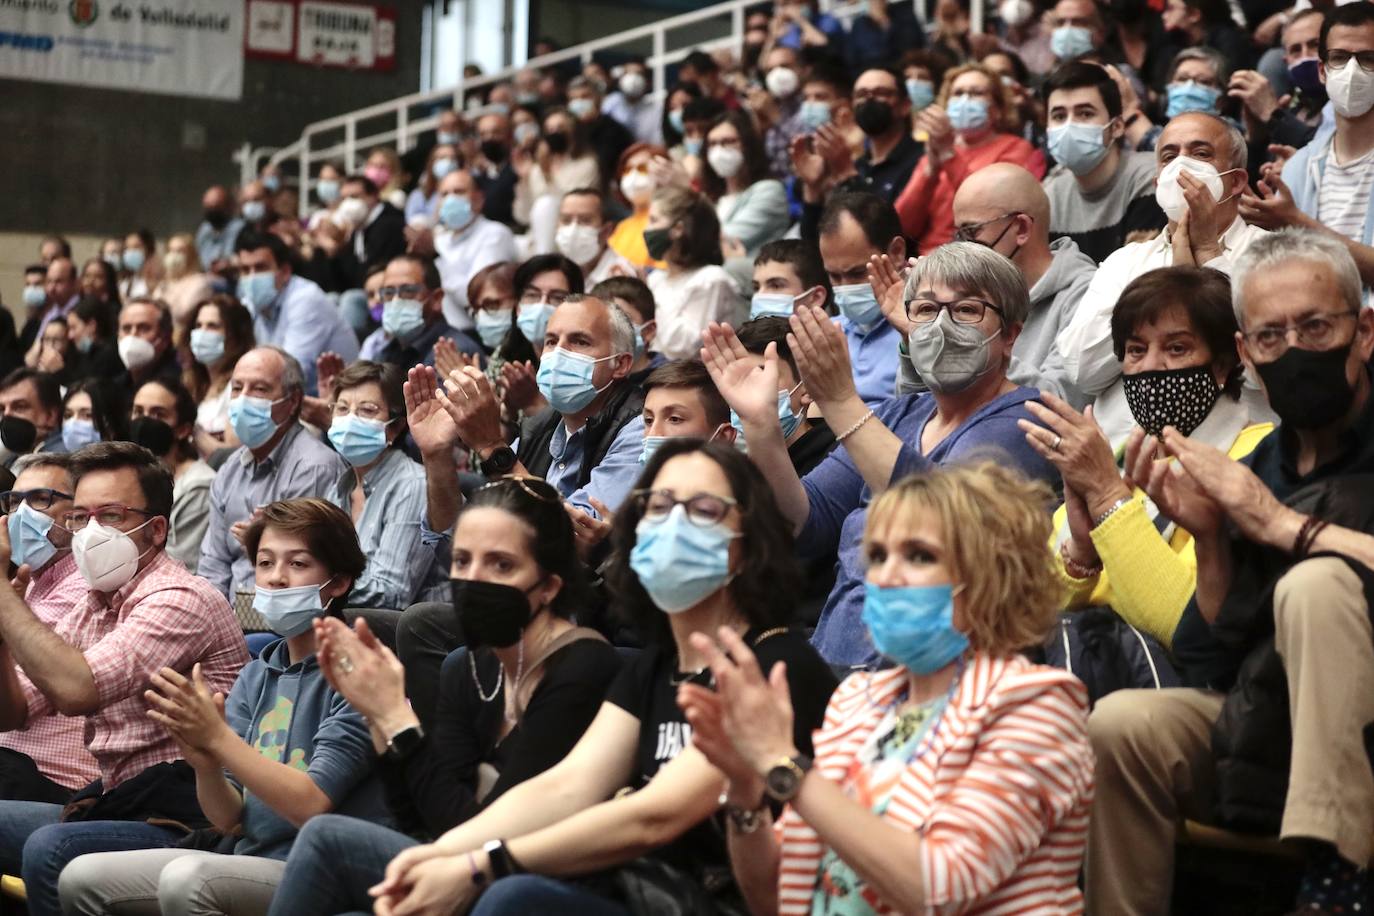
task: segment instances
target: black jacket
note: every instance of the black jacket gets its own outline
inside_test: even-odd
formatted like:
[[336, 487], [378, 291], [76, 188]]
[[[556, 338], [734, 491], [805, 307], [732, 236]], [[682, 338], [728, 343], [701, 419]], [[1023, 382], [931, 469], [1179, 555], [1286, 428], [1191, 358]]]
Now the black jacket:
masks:
[[375, 220], [361, 230], [363, 238], [363, 258], [357, 256], [355, 239], [351, 237], [344, 242], [333, 257], [326, 257], [318, 248], [303, 272], [327, 292], [337, 293], [352, 289], [361, 289], [368, 274], [374, 266], [384, 267], [389, 261], [405, 252], [406, 244], [404, 233], [406, 223], [404, 214], [391, 204], [383, 202], [381, 211]]
[[[643, 390], [637, 385], [625, 380], [610, 394], [601, 410], [586, 422], [581, 466], [576, 479], [576, 488], [585, 487], [590, 480], [591, 473], [604, 459], [616, 437], [624, 426], [642, 413], [644, 398]], [[558, 425], [563, 422], [562, 415], [551, 407], [523, 422], [517, 456], [524, 467], [532, 474], [545, 478], [552, 461], [549, 446]]]

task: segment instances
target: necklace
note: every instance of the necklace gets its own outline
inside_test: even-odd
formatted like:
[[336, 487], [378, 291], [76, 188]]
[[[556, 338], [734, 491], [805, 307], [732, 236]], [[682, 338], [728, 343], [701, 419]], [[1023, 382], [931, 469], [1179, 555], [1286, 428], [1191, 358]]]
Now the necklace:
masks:
[[[687, 672], [669, 672], [670, 686], [678, 686], [699, 676], [706, 671], [708, 667], [704, 666], [693, 671]], [[788, 632], [789, 627], [783, 626], [769, 629], [759, 634], [751, 644], [751, 648], [755, 648], [765, 640], [773, 636]], [[714, 687], [714, 682], [713, 678], [708, 681], [707, 686]]]
[[[472, 679], [480, 700], [484, 703], [492, 702], [500, 693], [505, 682], [505, 676], [504, 665], [498, 661], [498, 678], [490, 694], [485, 693], [480, 682], [477, 671], [474, 652], [468, 651], [469, 666]], [[524, 658], [524, 643], [522, 638], [518, 652], [518, 661], [515, 682], [517, 686], [523, 674]], [[506, 718], [512, 721], [512, 716], [507, 711]]]

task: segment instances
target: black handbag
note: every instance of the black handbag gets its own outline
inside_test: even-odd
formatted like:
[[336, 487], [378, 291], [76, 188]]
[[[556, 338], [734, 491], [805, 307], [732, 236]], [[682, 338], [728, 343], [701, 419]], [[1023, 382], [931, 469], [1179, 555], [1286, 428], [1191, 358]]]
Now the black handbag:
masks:
[[698, 878], [673, 865], [652, 857], [642, 857], [608, 872], [609, 891], [637, 916], [747, 916], [747, 912], [728, 867], [709, 868]]

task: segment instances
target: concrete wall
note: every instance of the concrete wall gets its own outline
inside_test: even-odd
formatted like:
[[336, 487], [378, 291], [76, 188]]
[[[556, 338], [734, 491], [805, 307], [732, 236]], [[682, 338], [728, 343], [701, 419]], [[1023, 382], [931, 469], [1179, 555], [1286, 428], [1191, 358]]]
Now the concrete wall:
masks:
[[[159, 238], [197, 225], [201, 192], [211, 183], [235, 183], [239, 173], [230, 155], [246, 139], [257, 145], [283, 145], [296, 139], [307, 123], [418, 90], [422, 4], [413, 0], [397, 0], [397, 67], [392, 73], [351, 72], [277, 61], [245, 60], [243, 99], [229, 102], [0, 79], [0, 233], [61, 232], [70, 235], [121, 235], [138, 226], [149, 226]], [[0, 247], [0, 266], [33, 256], [32, 249], [15, 253]], [[12, 283], [0, 281], [0, 293], [7, 301], [17, 293]]]

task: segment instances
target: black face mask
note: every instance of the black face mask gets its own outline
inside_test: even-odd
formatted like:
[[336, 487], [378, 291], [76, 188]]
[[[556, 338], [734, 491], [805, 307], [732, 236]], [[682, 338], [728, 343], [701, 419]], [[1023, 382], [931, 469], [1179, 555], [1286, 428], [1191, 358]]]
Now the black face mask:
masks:
[[480, 145], [480, 151], [483, 156], [493, 164], [498, 164], [504, 162], [508, 155], [508, 149], [505, 143], [495, 140], [483, 141]]
[[135, 443], [146, 448], [158, 457], [166, 455], [172, 448], [175, 441], [175, 435], [171, 426], [165, 422], [149, 416], [143, 416], [133, 420], [130, 425], [130, 439]]
[[670, 228], [662, 228], [660, 229], [646, 229], [643, 234], [648, 255], [655, 260], [662, 260], [673, 244], [670, 234]]
[[211, 209], [204, 211], [204, 219], [213, 228], [217, 230], [222, 229], [229, 221], [230, 217], [229, 213], [224, 211]]
[[894, 122], [895, 114], [893, 106], [889, 103], [877, 100], [866, 100], [853, 109], [855, 121], [865, 134], [871, 136], [884, 134], [890, 130]]
[[1165, 426], [1172, 426], [1185, 436], [1190, 435], [1207, 417], [1221, 392], [1208, 365], [1193, 367], [1146, 371], [1123, 376], [1124, 393], [1133, 419], [1149, 434], [1159, 438]]
[[545, 140], [551, 153], [558, 154], [562, 154], [567, 152], [570, 146], [570, 141], [569, 136], [565, 133], [559, 132], [546, 135]]
[[1331, 350], [1317, 351], [1291, 346], [1275, 361], [1254, 365], [1264, 385], [1269, 403], [1283, 424], [1301, 429], [1315, 429], [1330, 425], [1349, 413], [1356, 391], [1346, 378], [1346, 365], [1354, 340], [1341, 347]]
[[506, 648], [518, 642], [531, 617], [531, 612], [528, 595], [517, 587], [478, 580], [451, 579], [452, 600], [468, 649], [473, 650], [487, 646]]
[[17, 454], [26, 454], [32, 451], [37, 440], [37, 428], [33, 423], [25, 419], [11, 415], [7, 415], [0, 419], [0, 445], [12, 453]]

